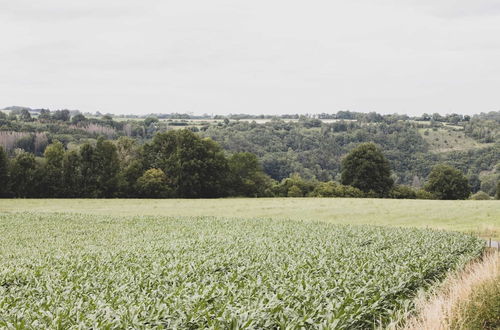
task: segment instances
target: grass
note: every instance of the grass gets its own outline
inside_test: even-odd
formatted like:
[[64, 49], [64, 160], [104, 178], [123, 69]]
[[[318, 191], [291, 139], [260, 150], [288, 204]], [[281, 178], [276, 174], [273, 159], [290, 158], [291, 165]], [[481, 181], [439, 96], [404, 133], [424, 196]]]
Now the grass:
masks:
[[431, 294], [424, 294], [416, 302], [418, 313], [407, 320], [404, 329], [408, 330], [427, 329], [431, 330], [450, 329], [500, 329], [500, 254], [494, 251], [486, 255], [481, 259], [470, 264], [463, 270], [456, 273], [451, 273], [443, 283]]
[[220, 216], [236, 218], [261, 218], [310, 220], [341, 224], [366, 224], [439, 229], [472, 233], [482, 237], [500, 240], [500, 201], [443, 201], [413, 200], [318, 198], [275, 198], [259, 199], [240, 198], [232, 199], [194, 200], [180, 199], [148, 200], [132, 199], [128, 200], [118, 199], [101, 200], [83, 199], [0, 199], [0, 213], [26, 212], [42, 213], [53, 212], [127, 216], [141, 215], [164, 216]]
[[369, 328], [390, 321], [397, 312], [410, 306], [417, 291], [444, 277], [447, 272], [480, 255], [484, 245], [482, 241], [464, 234], [421, 229], [339, 225], [315, 221], [181, 217], [175, 218], [148, 216], [132, 217], [80, 214], [21, 213], [0, 214], [0, 327], [5, 328], [102, 329], [127, 328], [176, 328], [187, 329], [210, 328], [336, 328], [340, 329]]
[[431, 128], [423, 128], [418, 131], [424, 139], [429, 145], [432, 152], [466, 151], [467, 150], [486, 147], [492, 144], [480, 143], [469, 137], [465, 136], [465, 132], [449, 129], [440, 129], [434, 130]]

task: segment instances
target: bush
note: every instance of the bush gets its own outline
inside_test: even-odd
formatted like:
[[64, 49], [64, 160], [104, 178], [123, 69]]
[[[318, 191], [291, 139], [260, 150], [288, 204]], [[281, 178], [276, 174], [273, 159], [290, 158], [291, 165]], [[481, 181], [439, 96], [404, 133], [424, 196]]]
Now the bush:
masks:
[[415, 190], [408, 186], [400, 185], [396, 185], [398, 186], [393, 187], [389, 194], [389, 198], [398, 199], [415, 199], [417, 198], [417, 194]]
[[290, 197], [303, 197], [304, 195], [302, 191], [298, 186], [294, 185], [289, 188], [287, 196]]
[[[283, 179], [280, 183], [275, 184], [272, 188], [273, 194], [276, 197], [290, 197], [290, 191], [292, 187], [296, 186], [299, 190], [293, 188], [292, 194], [298, 194], [300, 189], [301, 196], [300, 197], [309, 195], [315, 188], [319, 184], [315, 181], [307, 180], [303, 178], [298, 174], [294, 174], [287, 178]], [[292, 197], [298, 197], [297, 195]]]
[[416, 191], [416, 198], [419, 199], [429, 200], [436, 199], [436, 197], [431, 193], [423, 189], [420, 189]]
[[171, 192], [168, 186], [168, 182], [167, 177], [161, 169], [157, 169], [153, 168], [146, 171], [144, 173], [137, 181], [137, 185], [139, 192], [142, 197], [151, 198], [157, 198], [168, 197]]
[[470, 199], [473, 200], [489, 200], [491, 199], [489, 195], [486, 193], [482, 191], [478, 191], [478, 192], [471, 196]]
[[361, 190], [351, 186], [343, 185], [337, 183], [333, 181], [329, 181], [327, 182], [323, 182], [319, 183], [313, 191], [308, 195], [311, 197], [348, 197], [361, 198], [366, 196]]

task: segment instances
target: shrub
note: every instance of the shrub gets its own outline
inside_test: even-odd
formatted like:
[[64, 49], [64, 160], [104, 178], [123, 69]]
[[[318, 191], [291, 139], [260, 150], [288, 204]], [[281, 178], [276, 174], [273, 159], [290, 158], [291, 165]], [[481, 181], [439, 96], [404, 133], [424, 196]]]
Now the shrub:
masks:
[[489, 195], [486, 193], [482, 191], [478, 191], [478, 192], [471, 196], [470, 199], [473, 200], [489, 200], [491, 199]]
[[416, 199], [417, 197], [416, 191], [410, 187], [402, 185], [398, 185], [394, 187], [393, 188], [389, 194], [389, 198], [400, 199]]
[[309, 195], [311, 197], [354, 197], [361, 198], [366, 196], [361, 190], [351, 186], [343, 185], [337, 183], [333, 181], [329, 181], [327, 182], [322, 182], [318, 184], [315, 188]]
[[416, 198], [419, 199], [429, 200], [436, 199], [436, 197], [432, 193], [427, 191], [423, 189], [420, 189], [416, 191]]
[[137, 181], [137, 186], [139, 190], [141, 196], [149, 198], [158, 198], [167, 197], [170, 192], [169, 188], [167, 184], [167, 177], [161, 169], [157, 169], [153, 168], [146, 171]]
[[303, 197], [304, 195], [302, 191], [298, 186], [294, 185], [289, 188], [287, 196], [290, 197]]

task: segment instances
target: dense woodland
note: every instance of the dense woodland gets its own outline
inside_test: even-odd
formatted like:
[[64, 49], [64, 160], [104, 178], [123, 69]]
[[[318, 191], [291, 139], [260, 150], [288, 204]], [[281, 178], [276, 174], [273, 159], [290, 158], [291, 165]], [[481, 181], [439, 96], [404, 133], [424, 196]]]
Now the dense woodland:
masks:
[[[432, 168], [439, 164], [447, 164], [465, 174], [472, 194], [481, 190], [491, 197], [497, 194], [500, 158], [500, 111], [470, 117], [457, 115], [441, 116], [437, 114], [411, 118], [399, 115], [366, 114], [343, 111], [330, 115], [273, 117], [238, 115], [217, 118], [199, 117], [178, 114], [122, 118], [110, 115], [88, 114], [66, 110], [51, 111], [14, 107], [0, 113], [0, 143], [5, 170], [0, 166], [0, 180], [4, 180], [1, 189], [2, 196], [29, 197], [185, 197], [262, 196], [310, 196], [436, 198], [425, 190]], [[388, 161], [391, 188], [380, 191], [360, 188], [343, 180], [343, 161], [348, 153], [364, 142], [373, 142]], [[446, 149], [436, 150], [431, 142], [438, 139]], [[473, 143], [470, 148], [460, 149], [467, 143]]]

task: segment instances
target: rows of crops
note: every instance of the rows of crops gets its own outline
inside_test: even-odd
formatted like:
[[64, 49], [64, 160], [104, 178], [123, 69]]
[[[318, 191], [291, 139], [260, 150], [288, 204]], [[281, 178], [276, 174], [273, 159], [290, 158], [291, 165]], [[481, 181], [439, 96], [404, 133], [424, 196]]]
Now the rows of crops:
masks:
[[73, 327], [90, 328], [160, 327], [169, 328], [243, 327], [254, 328], [296, 327], [309, 325], [344, 328], [369, 328], [380, 322], [387, 322], [395, 311], [407, 307], [418, 289], [443, 276], [446, 271], [481, 253], [483, 246], [481, 241], [463, 234], [425, 230], [356, 226], [342, 226], [323, 223], [265, 220], [233, 220], [213, 218], [180, 218], [174, 219], [155, 217], [116, 218], [112, 217], [56, 214], [12, 214], [0, 216], [0, 327], [69, 328]]

